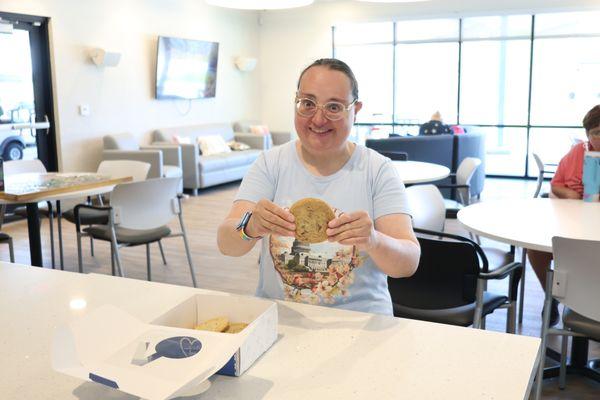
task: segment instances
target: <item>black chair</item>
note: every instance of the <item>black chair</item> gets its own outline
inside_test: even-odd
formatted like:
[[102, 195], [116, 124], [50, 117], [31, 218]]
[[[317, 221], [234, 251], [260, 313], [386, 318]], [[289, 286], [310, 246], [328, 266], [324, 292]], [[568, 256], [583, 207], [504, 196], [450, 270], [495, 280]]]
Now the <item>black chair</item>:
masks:
[[391, 159], [393, 161], [407, 161], [408, 159], [408, 154], [407, 152], [397, 151], [381, 151], [377, 150], [379, 153], [386, 157]]
[[[485, 329], [485, 316], [499, 308], [508, 308], [506, 332], [515, 333], [517, 289], [522, 270], [521, 263], [511, 262], [489, 272], [487, 257], [478, 244], [470, 239], [455, 235], [420, 229], [414, 229], [419, 235], [418, 239], [421, 246], [421, 257], [417, 271], [412, 277], [399, 279], [388, 277], [388, 287], [393, 301], [394, 316], [447, 324]], [[509, 278], [508, 295], [493, 294], [485, 291], [486, 281], [504, 279]]]

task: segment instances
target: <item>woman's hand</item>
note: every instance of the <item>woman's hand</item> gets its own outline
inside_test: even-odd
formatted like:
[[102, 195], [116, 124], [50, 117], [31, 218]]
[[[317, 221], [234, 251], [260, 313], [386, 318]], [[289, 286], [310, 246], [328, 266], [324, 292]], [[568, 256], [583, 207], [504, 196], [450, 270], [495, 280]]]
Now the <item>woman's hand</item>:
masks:
[[359, 251], [369, 251], [377, 246], [377, 234], [375, 230], [374, 224], [370, 217], [366, 211], [358, 211], [352, 213], [344, 214], [330, 221], [327, 228], [328, 241], [333, 242], [338, 242], [344, 245], [356, 245]]
[[271, 234], [295, 237], [295, 217], [286, 209], [282, 208], [268, 200], [262, 198], [255, 206], [250, 219], [245, 230], [246, 234], [252, 237], [260, 237]]

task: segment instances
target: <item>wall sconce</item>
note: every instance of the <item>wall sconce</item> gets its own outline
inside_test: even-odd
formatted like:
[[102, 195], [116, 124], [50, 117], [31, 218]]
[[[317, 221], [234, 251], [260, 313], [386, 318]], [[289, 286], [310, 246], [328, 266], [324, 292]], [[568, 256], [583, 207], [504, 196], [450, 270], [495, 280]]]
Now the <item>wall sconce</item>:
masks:
[[242, 71], [243, 72], [249, 72], [254, 70], [256, 66], [257, 62], [257, 58], [243, 56], [239, 56], [234, 59], [234, 63], [238, 70]]
[[91, 60], [96, 66], [101, 67], [113, 67], [117, 66], [119, 62], [121, 57], [121, 53], [113, 52], [108, 52], [103, 49], [98, 48], [90, 49], [89, 55]]

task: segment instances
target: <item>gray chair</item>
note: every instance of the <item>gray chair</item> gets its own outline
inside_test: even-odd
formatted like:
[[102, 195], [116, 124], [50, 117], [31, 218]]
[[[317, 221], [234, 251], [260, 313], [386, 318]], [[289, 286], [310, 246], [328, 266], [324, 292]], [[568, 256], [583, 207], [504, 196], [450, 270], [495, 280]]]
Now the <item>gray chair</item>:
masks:
[[[105, 160], [100, 163], [97, 170], [98, 174], [109, 176], [112, 178], [131, 177], [133, 182], [141, 181], [146, 179], [150, 168], [150, 164], [145, 162], [129, 160]], [[104, 225], [108, 223], [109, 214], [106, 210], [86, 209], [81, 210], [79, 216], [79, 223], [82, 225]], [[59, 228], [61, 217], [76, 225], [76, 220], [74, 212], [74, 208], [81, 200], [76, 203], [72, 203], [72, 207], [63, 213], [59, 214]], [[90, 249], [91, 256], [94, 256], [94, 250], [93, 239], [90, 235]], [[103, 206], [104, 202], [103, 197], [99, 195], [96, 199], [97, 205]], [[163, 249], [160, 241], [158, 242], [164, 265], [166, 263]], [[78, 237], [78, 244], [83, 236], [89, 236], [78, 230], [76, 233]], [[89, 205], [93, 204], [93, 200], [89, 197], [85, 203]], [[62, 250], [61, 248], [61, 269], [62, 267]]]
[[[139, 146], [138, 141], [131, 135], [126, 133], [124, 134], [117, 134], [107, 135], [103, 137], [103, 147], [102, 160], [131, 160], [147, 162], [151, 165], [147, 178], [181, 178], [183, 175], [181, 150], [179, 145], [171, 144], [154, 144], [146, 146]], [[183, 185], [179, 187], [180, 193], [183, 189]]]
[[[7, 161], [3, 164], [5, 176], [24, 173], [40, 173], [42, 174], [47, 172], [46, 168], [42, 162], [38, 159], [26, 160], [17, 160]], [[56, 202], [39, 202], [39, 214], [47, 217], [49, 221], [49, 227], [51, 250], [51, 264], [53, 269], [56, 267], [54, 239], [54, 219]], [[24, 207], [17, 207], [14, 211], [14, 213], [23, 217], [27, 218], [27, 209]], [[59, 225], [58, 232], [59, 242], [61, 239], [60, 224]]]
[[[536, 189], [533, 196], [536, 199], [540, 193], [543, 182], [545, 177], [549, 176], [553, 176], [556, 172], [557, 164], [545, 164], [537, 153], [531, 153], [535, 161], [536, 165], [538, 169], [538, 173]], [[544, 193], [541, 197], [548, 197], [548, 194]]]
[[[559, 379], [559, 387], [563, 390], [565, 386], [567, 367], [566, 363], [568, 336], [588, 338], [600, 342], [600, 293], [598, 289], [600, 285], [600, 268], [598, 268], [598, 255], [600, 251], [600, 241], [581, 240], [558, 237], [552, 237], [552, 243], [554, 258], [554, 270], [548, 269], [547, 275], [541, 337], [542, 341], [541, 348], [544, 352], [546, 348], [548, 335], [562, 335], [561, 360]], [[553, 298], [561, 302], [565, 307], [563, 314], [563, 329], [549, 328], [551, 304]], [[542, 359], [539, 364], [535, 396], [536, 400], [540, 398], [544, 371], [544, 363]], [[600, 382], [600, 371], [585, 366], [578, 371], [595, 380]]]
[[474, 157], [466, 157], [460, 164], [456, 173], [451, 174], [452, 184], [441, 184], [435, 185], [440, 189], [452, 189], [452, 199], [446, 199], [445, 201], [447, 218], [451, 218], [455, 219], [459, 210], [463, 207], [469, 205], [472, 197], [470, 187], [471, 189], [471, 181], [477, 169], [481, 164], [481, 160]]
[[407, 187], [405, 191], [408, 209], [412, 219], [413, 228], [426, 229], [432, 231], [444, 231], [445, 223], [445, 205], [443, 197], [437, 186], [430, 184], [424, 185], [415, 185]]
[[[109, 242], [111, 246], [111, 264], [116, 263], [117, 270], [121, 276], [125, 275], [119, 252], [120, 247], [146, 246], [147, 275], [148, 280], [152, 280], [151, 269], [150, 244], [169, 237], [182, 237], [184, 244], [193, 286], [197, 286], [192, 260], [182, 215], [181, 202], [181, 196], [178, 192], [181, 178], [158, 178], [144, 181], [122, 184], [116, 186], [111, 195], [111, 204], [107, 207], [99, 207], [82, 204], [75, 207], [75, 215], [77, 231], [81, 233], [81, 224], [79, 218], [80, 212], [85, 209], [105, 210], [109, 212], [108, 225], [93, 225], [82, 230], [95, 239]], [[180, 232], [173, 233], [167, 225], [175, 216], [179, 219]], [[82, 256], [80, 238], [78, 234], [78, 253], [79, 271], [82, 272]]]

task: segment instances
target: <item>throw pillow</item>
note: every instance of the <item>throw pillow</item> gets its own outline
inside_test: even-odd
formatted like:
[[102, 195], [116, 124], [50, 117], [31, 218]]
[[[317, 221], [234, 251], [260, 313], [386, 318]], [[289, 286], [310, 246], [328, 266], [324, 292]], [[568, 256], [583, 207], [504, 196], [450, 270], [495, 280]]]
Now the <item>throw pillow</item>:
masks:
[[222, 137], [218, 135], [209, 135], [203, 136], [197, 138], [198, 145], [203, 156], [207, 156], [222, 153], [227, 153], [232, 152], [230, 148]]
[[235, 151], [239, 151], [246, 150], [250, 149], [251, 147], [245, 143], [235, 141], [231, 141], [227, 143], [231, 149], [231, 150]]
[[270, 133], [269, 128], [265, 125], [251, 125], [250, 127], [250, 131], [252, 134], [261, 135], [269, 135]]
[[187, 136], [186, 138], [185, 136], [173, 135], [173, 142], [176, 144], [191, 144], [191, 137]]

